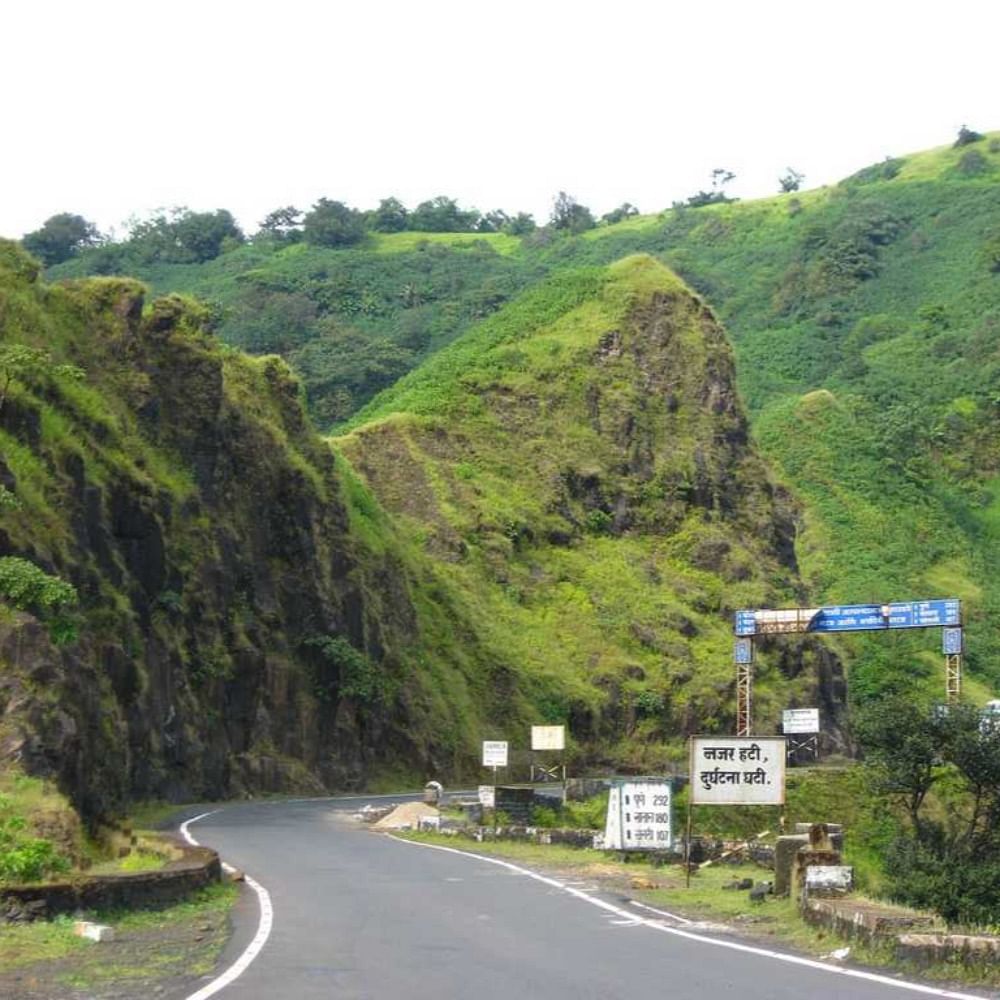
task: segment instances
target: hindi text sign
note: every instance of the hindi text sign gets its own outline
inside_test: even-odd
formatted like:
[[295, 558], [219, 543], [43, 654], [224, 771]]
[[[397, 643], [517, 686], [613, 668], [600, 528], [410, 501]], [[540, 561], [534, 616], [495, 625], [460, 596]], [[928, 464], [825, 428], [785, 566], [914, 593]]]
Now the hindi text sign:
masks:
[[507, 767], [508, 763], [508, 741], [483, 741], [482, 746], [482, 763], [484, 767]]
[[784, 710], [782, 714], [782, 729], [784, 734], [814, 734], [820, 732], [819, 708], [798, 708]]
[[739, 737], [697, 736], [691, 738], [690, 771], [690, 800], [692, 804], [745, 805], [784, 804], [786, 743], [784, 737]]
[[640, 851], [645, 850], [668, 850], [672, 848], [672, 793], [670, 779], [662, 777], [652, 777], [615, 781], [610, 790], [604, 844], [606, 850]]

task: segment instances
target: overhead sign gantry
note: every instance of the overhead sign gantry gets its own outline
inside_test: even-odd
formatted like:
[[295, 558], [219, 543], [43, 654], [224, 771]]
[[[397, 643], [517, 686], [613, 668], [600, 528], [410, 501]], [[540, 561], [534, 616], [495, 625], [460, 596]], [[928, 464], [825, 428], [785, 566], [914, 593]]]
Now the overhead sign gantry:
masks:
[[734, 628], [735, 635], [734, 656], [737, 673], [737, 736], [750, 736], [752, 729], [752, 695], [754, 642], [755, 636], [798, 633], [831, 633], [943, 627], [943, 648], [946, 664], [946, 697], [949, 703], [958, 699], [961, 686], [961, 661], [963, 646], [961, 603], [959, 599], [936, 599], [924, 601], [896, 602], [885, 604], [840, 605], [809, 608], [740, 610], [735, 613]]

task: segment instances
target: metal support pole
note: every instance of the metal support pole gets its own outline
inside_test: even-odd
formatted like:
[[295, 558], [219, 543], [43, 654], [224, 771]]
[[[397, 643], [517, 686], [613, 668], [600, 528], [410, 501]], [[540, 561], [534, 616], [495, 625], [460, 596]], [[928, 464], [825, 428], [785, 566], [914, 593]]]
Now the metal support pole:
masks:
[[686, 823], [685, 852], [685, 860], [686, 878], [685, 882], [686, 888], [690, 888], [691, 874], [691, 851], [692, 829], [692, 807], [690, 789], [688, 791], [688, 799]]
[[739, 663], [735, 666], [737, 671], [736, 684], [737, 712], [736, 727], [736, 736], [745, 737], [752, 735], [752, 705], [753, 663]]
[[737, 637], [734, 646], [734, 660], [736, 667], [736, 737], [751, 736], [752, 724], [752, 697], [754, 646], [753, 637]]
[[962, 654], [949, 654], [945, 656], [946, 676], [946, 701], [950, 704], [958, 702], [961, 692], [962, 666]]

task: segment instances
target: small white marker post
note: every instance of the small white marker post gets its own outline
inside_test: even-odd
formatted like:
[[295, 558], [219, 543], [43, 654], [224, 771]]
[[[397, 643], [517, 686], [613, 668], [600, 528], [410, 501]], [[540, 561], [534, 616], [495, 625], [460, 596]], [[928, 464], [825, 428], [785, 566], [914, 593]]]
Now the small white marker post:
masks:
[[493, 772], [493, 813], [494, 839], [496, 839], [498, 828], [497, 824], [496, 807], [497, 772], [498, 767], [506, 767], [508, 762], [508, 743], [504, 741], [482, 741], [482, 763], [484, 767], [491, 767]]

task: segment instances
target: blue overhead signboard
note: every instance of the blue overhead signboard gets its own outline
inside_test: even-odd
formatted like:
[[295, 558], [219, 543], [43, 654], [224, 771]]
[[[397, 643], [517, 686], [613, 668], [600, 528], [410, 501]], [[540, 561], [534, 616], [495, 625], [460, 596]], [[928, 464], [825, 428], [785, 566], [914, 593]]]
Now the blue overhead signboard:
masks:
[[958, 599], [939, 600], [822, 607], [807, 617], [801, 613], [806, 609], [792, 609], [786, 612], [778, 611], [755, 612], [746, 610], [736, 612], [734, 632], [737, 636], [751, 635], [769, 631], [835, 632], [956, 626], [961, 625], [961, 605]]

